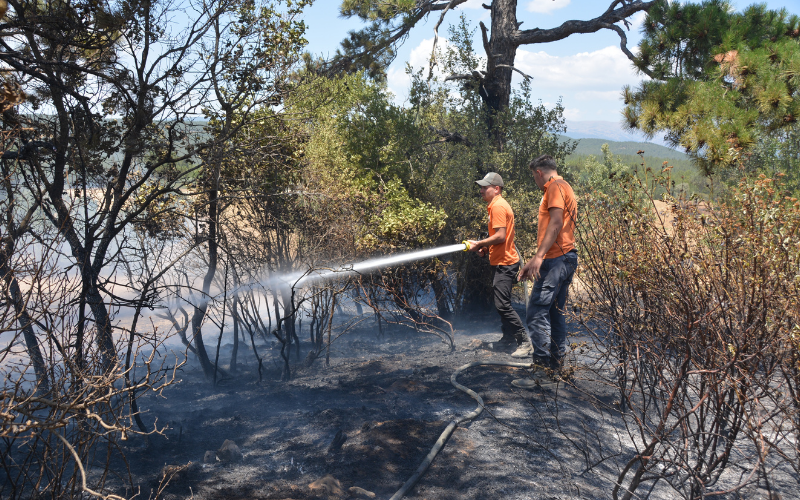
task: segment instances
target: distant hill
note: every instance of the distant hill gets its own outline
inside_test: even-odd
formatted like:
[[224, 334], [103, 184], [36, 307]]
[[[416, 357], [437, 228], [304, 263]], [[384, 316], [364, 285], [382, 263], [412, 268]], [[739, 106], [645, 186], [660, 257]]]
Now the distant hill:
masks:
[[654, 143], [663, 146], [667, 146], [666, 142], [658, 136], [648, 140], [644, 134], [636, 130], [632, 131], [624, 128], [620, 122], [606, 121], [578, 121], [566, 120], [565, 123], [567, 130], [564, 135], [574, 139], [604, 139], [619, 142], [631, 142]]
[[608, 144], [612, 154], [623, 156], [632, 155], [636, 155], [639, 150], [645, 151], [645, 159], [654, 158], [680, 160], [689, 160], [689, 158], [685, 153], [652, 143], [626, 141], [620, 142], [604, 139], [581, 138], [583, 139], [577, 139], [578, 145], [572, 156], [586, 156], [591, 155], [600, 156], [602, 152], [601, 148], [603, 144]]

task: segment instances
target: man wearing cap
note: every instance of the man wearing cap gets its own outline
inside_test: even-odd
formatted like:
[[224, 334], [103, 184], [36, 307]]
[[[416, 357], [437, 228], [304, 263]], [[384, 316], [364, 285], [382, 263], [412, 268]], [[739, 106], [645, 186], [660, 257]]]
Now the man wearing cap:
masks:
[[530, 357], [531, 348], [524, 325], [511, 304], [512, 287], [516, 281], [520, 266], [520, 259], [514, 244], [514, 214], [508, 202], [502, 197], [503, 181], [499, 174], [490, 171], [482, 180], [475, 181], [480, 187], [480, 193], [484, 201], [488, 202], [489, 228], [489, 237], [480, 241], [469, 240], [470, 250], [484, 256], [488, 249], [490, 264], [494, 267], [493, 286], [494, 304], [501, 318], [503, 335], [500, 341], [500, 345], [516, 346], [517, 350], [511, 356], [516, 357]]
[[[529, 167], [539, 188], [544, 192], [538, 214], [538, 248], [536, 254], [522, 269], [520, 280], [533, 279], [534, 283], [527, 307], [526, 321], [533, 348], [533, 360], [535, 367], [550, 369], [557, 373], [561, 370], [566, 350], [566, 324], [563, 312], [569, 287], [578, 264], [574, 232], [577, 219], [577, 203], [572, 188], [557, 172], [557, 164], [550, 155], [541, 155], [530, 162]], [[511, 383], [518, 387], [532, 387], [537, 384], [531, 379], [519, 379]]]

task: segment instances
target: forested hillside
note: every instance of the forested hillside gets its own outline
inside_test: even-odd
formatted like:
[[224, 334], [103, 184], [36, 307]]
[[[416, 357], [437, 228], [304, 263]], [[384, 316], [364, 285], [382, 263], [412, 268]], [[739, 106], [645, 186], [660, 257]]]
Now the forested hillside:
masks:
[[622, 141], [614, 141], [601, 139], [586, 138], [576, 139], [577, 145], [570, 157], [579, 156], [602, 155], [601, 146], [608, 143], [610, 152], [615, 155], [629, 157], [638, 156], [639, 151], [643, 151], [646, 157], [658, 159], [664, 159], [680, 161], [686, 161], [690, 159], [688, 155], [680, 151], [666, 147], [651, 143]]

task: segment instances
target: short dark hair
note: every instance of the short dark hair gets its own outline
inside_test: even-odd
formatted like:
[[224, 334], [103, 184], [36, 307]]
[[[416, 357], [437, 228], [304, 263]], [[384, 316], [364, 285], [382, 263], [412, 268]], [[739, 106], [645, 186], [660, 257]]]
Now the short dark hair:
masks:
[[543, 154], [533, 159], [529, 164], [529, 168], [532, 170], [538, 169], [557, 170], [557, 164], [553, 157], [547, 154]]

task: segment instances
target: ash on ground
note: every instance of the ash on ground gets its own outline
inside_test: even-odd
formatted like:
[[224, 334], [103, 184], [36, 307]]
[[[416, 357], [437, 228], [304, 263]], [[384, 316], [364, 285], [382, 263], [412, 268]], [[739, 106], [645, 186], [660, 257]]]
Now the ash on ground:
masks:
[[[246, 345], [240, 346], [238, 370], [214, 386], [205, 380], [199, 367], [190, 363], [181, 372], [181, 382], [165, 391], [164, 398], [149, 396], [140, 401], [145, 423], [169, 426], [163, 436], [135, 437], [126, 442], [126, 457], [143, 498], [186, 499], [286, 499], [389, 498], [412, 475], [450, 421], [476, 408], [475, 401], [450, 385], [450, 375], [460, 366], [476, 360], [520, 361], [492, 348], [500, 335], [499, 320], [491, 314], [483, 319], [455, 324], [455, 351], [435, 336], [408, 329], [379, 329], [368, 322], [334, 342], [328, 367], [323, 358], [304, 368], [302, 362], [311, 344], [302, 343], [299, 355], [292, 353], [293, 379], [281, 383], [279, 350], [270, 345], [260, 346], [266, 353], [264, 380], [260, 383]], [[417, 485], [404, 497], [410, 499], [608, 499], [621, 470], [637, 453], [615, 404], [616, 388], [600, 383], [595, 372], [584, 367], [591, 354], [575, 352], [567, 358], [576, 371], [570, 383], [548, 384], [530, 391], [511, 386], [511, 380], [526, 376], [524, 369], [482, 366], [468, 370], [458, 380], [484, 397], [485, 410], [478, 418], [459, 427]], [[638, 498], [671, 499], [678, 493], [663, 482], [637, 492]], [[799, 479], [787, 471], [769, 485], [790, 499]], [[768, 498], [757, 481], [722, 498]], [[728, 472], [733, 485], [743, 472], [734, 466]], [[573, 323], [571, 342], [581, 341], [580, 333]], [[229, 344], [223, 348], [219, 359], [230, 359]], [[139, 491], [117, 491], [128, 496]]]

